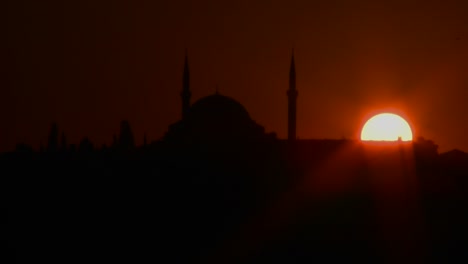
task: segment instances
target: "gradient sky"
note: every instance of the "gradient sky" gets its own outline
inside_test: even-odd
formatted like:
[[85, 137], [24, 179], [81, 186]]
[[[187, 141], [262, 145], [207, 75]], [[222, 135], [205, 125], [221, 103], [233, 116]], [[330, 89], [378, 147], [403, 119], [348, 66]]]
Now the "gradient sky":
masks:
[[110, 143], [122, 119], [130, 120], [138, 144], [142, 143], [144, 131], [151, 141], [160, 138], [170, 124], [178, 120], [181, 114], [180, 92], [182, 85], [184, 48], [188, 49], [191, 76], [192, 102], [214, 92], [217, 84], [221, 94], [230, 96], [241, 102], [257, 122], [265, 126], [268, 132], [274, 131], [282, 138], [286, 137], [288, 76], [291, 50], [294, 46], [298, 93], [298, 138], [357, 138], [363, 123], [371, 114], [391, 110], [404, 116], [414, 129], [414, 135], [434, 140], [442, 152], [455, 148], [468, 150], [468, 1], [433, 0], [350, 1], [330, 0], [316, 1], [242, 0], [230, 1], [204, 0], [130, 1], [114, 0], [88, 1], [14, 0], [6, 4], [6, 32], [2, 35], [6, 44], [2, 86], [0, 98], [0, 150], [12, 150], [18, 141], [36, 146], [46, 142], [50, 122], [56, 121], [71, 143], [76, 143], [85, 135], [97, 144]]

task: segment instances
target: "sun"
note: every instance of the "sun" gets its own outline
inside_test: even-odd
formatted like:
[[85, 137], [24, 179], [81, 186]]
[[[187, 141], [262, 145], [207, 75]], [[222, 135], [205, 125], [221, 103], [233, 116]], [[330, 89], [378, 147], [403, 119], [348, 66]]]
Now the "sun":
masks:
[[412, 131], [407, 121], [401, 117], [395, 114], [387, 113], [383, 113], [374, 116], [368, 120], [365, 124], [362, 129], [361, 136], [361, 141], [399, 141], [397, 140], [406, 141], [412, 141], [413, 137]]

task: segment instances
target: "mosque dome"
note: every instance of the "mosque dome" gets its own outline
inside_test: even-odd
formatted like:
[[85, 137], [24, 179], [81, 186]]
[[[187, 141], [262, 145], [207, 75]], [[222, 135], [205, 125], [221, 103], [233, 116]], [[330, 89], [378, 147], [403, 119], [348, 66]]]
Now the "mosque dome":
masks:
[[233, 122], [239, 124], [251, 121], [251, 119], [247, 111], [240, 103], [233, 99], [229, 97], [221, 95], [217, 93], [212, 95], [202, 98], [193, 104], [191, 108], [189, 113], [188, 118], [191, 122], [217, 122], [215, 123]]
[[229, 141], [234, 142], [240, 140], [259, 138], [264, 135], [264, 128], [251, 119], [249, 114], [242, 104], [230, 97], [217, 93], [202, 98], [195, 102], [190, 108], [187, 114], [186, 118], [171, 126], [169, 132], [166, 136], [175, 140], [187, 140], [193, 142], [203, 142], [210, 141], [214, 142], [225, 141]]

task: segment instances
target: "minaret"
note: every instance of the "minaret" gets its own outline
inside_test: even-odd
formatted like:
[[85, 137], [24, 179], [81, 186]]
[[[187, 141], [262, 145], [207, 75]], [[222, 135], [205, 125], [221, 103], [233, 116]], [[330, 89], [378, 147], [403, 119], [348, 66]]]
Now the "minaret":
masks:
[[292, 55], [290, 68], [289, 83], [289, 90], [287, 91], [288, 101], [288, 141], [294, 141], [296, 138], [296, 104], [298, 93], [296, 89], [296, 74], [295, 69], [294, 52], [293, 50]]
[[182, 119], [185, 119], [189, 111], [190, 107], [190, 100], [191, 96], [190, 87], [190, 81], [189, 70], [188, 61], [187, 50], [185, 53], [185, 58], [183, 76], [183, 87], [181, 92], [182, 106]]

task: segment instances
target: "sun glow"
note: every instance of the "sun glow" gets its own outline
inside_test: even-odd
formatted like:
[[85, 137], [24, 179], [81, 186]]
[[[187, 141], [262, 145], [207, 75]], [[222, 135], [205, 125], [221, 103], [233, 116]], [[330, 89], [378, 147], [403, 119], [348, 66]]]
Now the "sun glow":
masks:
[[406, 141], [410, 141], [414, 138], [410, 127], [408, 123], [401, 117], [397, 115], [389, 113], [383, 113], [374, 116], [368, 120], [365, 124], [362, 129], [361, 136], [361, 141], [399, 141], [397, 140]]

